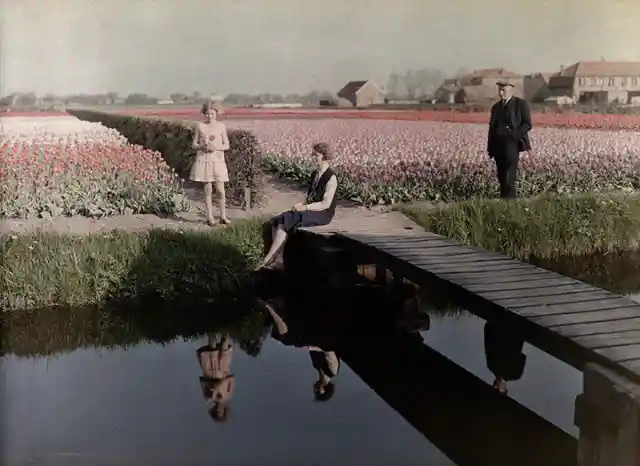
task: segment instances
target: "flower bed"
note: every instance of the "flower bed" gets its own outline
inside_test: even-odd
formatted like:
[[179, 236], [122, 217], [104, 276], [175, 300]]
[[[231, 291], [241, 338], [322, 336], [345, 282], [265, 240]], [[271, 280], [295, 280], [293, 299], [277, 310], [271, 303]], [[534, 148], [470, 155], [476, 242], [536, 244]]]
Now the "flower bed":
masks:
[[[338, 155], [335, 163], [340, 173], [342, 196], [369, 204], [392, 203], [420, 200], [446, 200], [497, 195], [497, 185], [493, 163], [486, 154], [486, 126], [480, 125], [433, 122], [424, 123], [392, 121], [338, 120], [256, 120], [228, 122], [231, 126], [251, 131], [257, 137], [267, 155], [267, 167], [287, 178], [307, 181], [311, 169], [309, 149], [312, 142], [327, 141], [335, 148]], [[522, 155], [519, 190], [523, 196], [532, 196], [547, 192], [567, 193], [602, 192], [613, 190], [636, 190], [640, 185], [640, 132], [613, 132], [547, 128], [534, 130], [531, 134], [534, 153]]]
[[99, 124], [81, 121], [72, 117], [39, 117], [32, 118], [0, 118], [0, 218], [18, 218], [64, 216], [100, 217], [128, 213], [145, 213], [168, 214], [186, 209], [187, 204], [176, 174], [166, 165], [159, 153], [131, 145], [118, 133]]
[[[426, 121], [487, 124], [489, 119], [488, 111], [476, 112], [469, 112], [422, 110], [339, 110], [311, 109], [266, 109], [232, 108], [225, 112], [225, 118], [259, 119], [280, 118], [311, 119], [326, 118], [419, 121]], [[640, 114], [605, 114], [570, 112], [564, 113], [533, 113], [532, 117], [534, 126], [542, 128], [547, 127], [612, 130], [640, 131]], [[199, 108], [173, 108], [171, 109], [135, 109], [123, 110], [123, 113], [140, 116], [153, 116], [169, 119], [200, 119]]]

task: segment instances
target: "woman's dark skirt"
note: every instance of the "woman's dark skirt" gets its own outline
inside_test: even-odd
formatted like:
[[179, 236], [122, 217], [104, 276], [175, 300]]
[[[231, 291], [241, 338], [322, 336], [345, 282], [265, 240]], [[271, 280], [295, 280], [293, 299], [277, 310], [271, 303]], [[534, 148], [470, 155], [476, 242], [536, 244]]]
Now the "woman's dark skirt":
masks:
[[332, 218], [326, 211], [305, 211], [301, 212], [295, 211], [287, 211], [271, 219], [270, 223], [275, 228], [282, 226], [287, 233], [290, 233], [298, 228], [305, 227], [309, 227], [326, 225], [331, 222]]

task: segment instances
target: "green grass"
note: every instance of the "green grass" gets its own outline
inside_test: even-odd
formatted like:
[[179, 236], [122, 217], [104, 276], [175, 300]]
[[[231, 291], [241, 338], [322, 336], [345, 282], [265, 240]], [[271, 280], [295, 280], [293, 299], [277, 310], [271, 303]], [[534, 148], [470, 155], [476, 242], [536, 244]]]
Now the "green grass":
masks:
[[427, 230], [445, 236], [457, 239], [467, 244], [494, 251], [502, 252], [510, 256], [526, 260], [532, 257], [544, 259], [559, 256], [571, 256], [636, 249], [640, 232], [640, 197], [633, 195], [587, 195], [577, 196], [546, 196], [534, 199], [520, 199], [509, 201], [494, 199], [479, 199], [453, 203], [440, 207], [416, 206], [405, 206], [400, 209]]
[[113, 298], [133, 298], [145, 296], [168, 298], [190, 295], [213, 299], [238, 290], [250, 276], [250, 270], [262, 254], [262, 222], [257, 220], [239, 222], [228, 228], [206, 232], [186, 232], [166, 230], [154, 230], [146, 232], [117, 232], [79, 237], [41, 233], [30, 235], [0, 235], [0, 309], [11, 310], [55, 306], [82, 306], [102, 303]]

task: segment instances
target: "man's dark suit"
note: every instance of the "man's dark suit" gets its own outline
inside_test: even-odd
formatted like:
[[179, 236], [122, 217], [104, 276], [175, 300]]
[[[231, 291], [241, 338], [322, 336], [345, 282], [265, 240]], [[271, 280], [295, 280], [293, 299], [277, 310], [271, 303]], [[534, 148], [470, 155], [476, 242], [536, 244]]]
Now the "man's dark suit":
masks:
[[500, 188], [500, 197], [516, 197], [516, 185], [519, 157], [520, 152], [532, 150], [528, 132], [532, 129], [531, 114], [528, 102], [515, 96], [510, 98], [506, 104], [502, 101], [497, 102], [491, 109], [491, 117], [489, 126], [487, 150], [490, 157], [495, 160]]

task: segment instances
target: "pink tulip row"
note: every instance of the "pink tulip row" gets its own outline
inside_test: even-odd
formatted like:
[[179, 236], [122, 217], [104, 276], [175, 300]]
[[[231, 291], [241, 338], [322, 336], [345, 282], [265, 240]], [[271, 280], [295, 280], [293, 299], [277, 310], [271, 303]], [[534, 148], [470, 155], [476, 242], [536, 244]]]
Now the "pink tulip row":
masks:
[[[225, 118], [266, 119], [280, 118], [303, 119], [333, 118], [348, 119], [385, 120], [468, 123], [485, 124], [489, 121], [489, 111], [475, 112], [470, 112], [427, 110], [364, 110], [348, 109], [344, 110], [326, 109], [267, 109], [245, 108], [230, 108], [225, 113]], [[538, 127], [555, 127], [585, 129], [620, 130], [640, 131], [640, 114], [606, 114], [571, 112], [567, 111], [562, 113], [533, 113], [532, 117], [534, 125]], [[155, 116], [168, 119], [200, 119], [199, 109], [193, 107], [182, 109], [178, 108], [132, 109], [125, 113], [141, 116]]]
[[[311, 168], [310, 146], [313, 142], [328, 141], [336, 152], [335, 164], [341, 174], [343, 195], [369, 204], [401, 202], [422, 199], [457, 199], [475, 196], [493, 196], [497, 191], [493, 162], [488, 157], [486, 150], [486, 125], [453, 123], [332, 119], [328, 120], [271, 120], [229, 121], [227, 125], [252, 131], [261, 142], [270, 168], [289, 177], [305, 179]], [[522, 156], [519, 191], [524, 195], [534, 195], [550, 191], [564, 193], [615, 190], [634, 190], [640, 186], [640, 132], [615, 132], [552, 128], [535, 128], [531, 134], [533, 152]]]
[[84, 122], [71, 117], [19, 119], [0, 119], [0, 218], [22, 218], [78, 215], [96, 217], [126, 213], [170, 213], [185, 207], [179, 180], [158, 153], [128, 144], [119, 133], [95, 123]]

